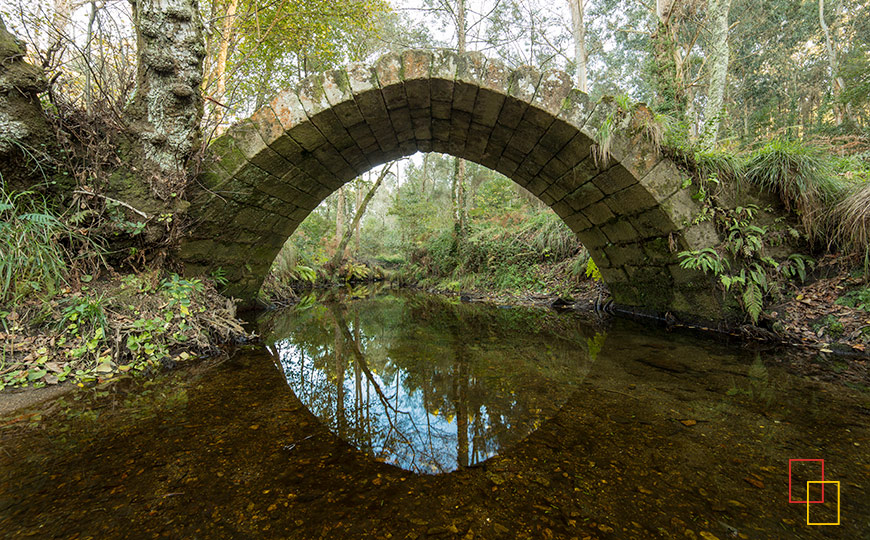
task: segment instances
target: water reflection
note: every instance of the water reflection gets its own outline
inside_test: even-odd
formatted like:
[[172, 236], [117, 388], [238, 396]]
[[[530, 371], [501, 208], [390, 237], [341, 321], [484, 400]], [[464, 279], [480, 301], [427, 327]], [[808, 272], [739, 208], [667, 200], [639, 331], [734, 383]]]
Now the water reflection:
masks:
[[519, 309], [486, 310], [437, 298], [390, 295], [343, 303], [310, 304], [269, 318], [269, 342], [294, 393], [333, 432], [375, 458], [417, 472], [440, 473], [480, 463], [528, 435], [556, 413], [588, 373], [590, 364], [605, 338], [586, 327], [566, 328], [565, 318]]

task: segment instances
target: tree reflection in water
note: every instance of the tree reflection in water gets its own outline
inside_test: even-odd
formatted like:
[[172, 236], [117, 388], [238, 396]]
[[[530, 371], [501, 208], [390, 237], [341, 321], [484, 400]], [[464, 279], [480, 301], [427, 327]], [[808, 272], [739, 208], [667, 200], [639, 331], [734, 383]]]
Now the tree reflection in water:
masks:
[[479, 463], [528, 435], [559, 410], [585, 377], [605, 337], [570, 318], [539, 310], [499, 309], [491, 306], [460, 304], [435, 297], [391, 294], [343, 303], [335, 301], [309, 304], [271, 316], [262, 326], [288, 382], [299, 399], [336, 434], [375, 458], [420, 473], [440, 473]]

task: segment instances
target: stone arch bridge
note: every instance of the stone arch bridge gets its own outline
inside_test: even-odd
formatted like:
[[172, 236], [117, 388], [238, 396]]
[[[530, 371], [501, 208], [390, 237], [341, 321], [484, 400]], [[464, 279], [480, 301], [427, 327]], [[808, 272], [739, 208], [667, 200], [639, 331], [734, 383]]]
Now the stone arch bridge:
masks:
[[536, 195], [565, 221], [588, 249], [617, 303], [659, 313], [670, 311], [713, 320], [723, 315], [711, 278], [679, 268], [676, 251], [708, 247], [717, 240], [710, 223], [692, 224], [700, 206], [682, 186], [685, 176], [637, 130], [625, 129], [614, 135], [609, 159], [604, 164], [592, 154], [596, 133], [617, 107], [608, 99], [592, 104], [586, 94], [574, 88], [568, 75], [559, 71], [539, 72], [526, 66], [514, 70], [479, 54], [412, 50], [383, 56], [371, 66], [360, 64], [311, 76], [230, 129], [210, 146], [211, 155], [191, 192], [191, 232], [178, 253], [188, 275], [204, 274], [220, 266], [228, 272], [228, 294], [248, 300], [254, 299], [279, 249], [300, 223], [331, 192], [377, 165], [420, 151], [436, 151], [464, 158], [500, 172]]

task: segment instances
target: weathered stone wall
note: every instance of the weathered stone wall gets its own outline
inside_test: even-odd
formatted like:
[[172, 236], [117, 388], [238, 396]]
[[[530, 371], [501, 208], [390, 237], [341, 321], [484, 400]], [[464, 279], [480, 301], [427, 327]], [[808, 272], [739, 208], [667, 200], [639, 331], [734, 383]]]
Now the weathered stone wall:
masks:
[[13, 189], [26, 189], [42, 181], [41, 167], [45, 167], [44, 158], [54, 147], [53, 135], [48, 126], [37, 94], [46, 90], [47, 84], [42, 70], [24, 61], [25, 45], [6, 29], [5, 25], [0, 18], [0, 174], [6, 187]]
[[610, 159], [601, 164], [592, 154], [595, 133], [616, 107], [609, 99], [592, 104], [585, 93], [572, 88], [570, 77], [559, 71], [541, 73], [527, 66], [514, 70], [476, 53], [408, 51], [385, 55], [372, 66], [357, 64], [311, 77], [279, 95], [249, 119], [237, 124], [211, 146], [214, 159], [199, 178], [191, 210], [195, 221], [190, 239], [181, 246], [180, 256], [190, 273], [203, 273], [220, 266], [230, 273], [230, 293], [245, 299], [253, 298], [283, 242], [324, 198], [346, 182], [381, 163], [420, 151], [437, 151], [474, 161], [508, 176], [543, 200], [570, 226], [590, 252], [618, 303], [715, 319], [722, 315], [714, 284], [704, 275], [679, 268], [675, 252], [715, 245], [718, 236], [709, 223], [692, 224], [700, 207], [682, 187], [684, 175], [639, 133], [616, 134]]

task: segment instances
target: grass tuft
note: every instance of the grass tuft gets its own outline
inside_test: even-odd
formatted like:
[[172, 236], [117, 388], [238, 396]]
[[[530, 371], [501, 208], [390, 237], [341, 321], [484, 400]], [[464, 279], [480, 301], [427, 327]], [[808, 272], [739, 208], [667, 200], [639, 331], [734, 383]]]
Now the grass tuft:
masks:
[[48, 297], [53, 295], [66, 284], [71, 271], [78, 261], [102, 261], [102, 249], [94, 240], [68, 225], [49, 209], [44, 199], [31, 192], [6, 193], [0, 189], [0, 304], [11, 307], [24, 298], [33, 293]]
[[852, 253], [863, 261], [865, 275], [870, 275], [870, 183], [866, 182], [853, 188], [847, 196], [833, 208], [834, 219], [838, 222], [837, 233], [837, 238], [842, 248]]
[[806, 232], [811, 241], [819, 241], [832, 232], [829, 209], [843, 196], [843, 185], [836, 179], [830, 160], [817, 150], [788, 139], [775, 139], [749, 157], [745, 173], [747, 178], [780, 198], [787, 210], [793, 210], [797, 213]]

